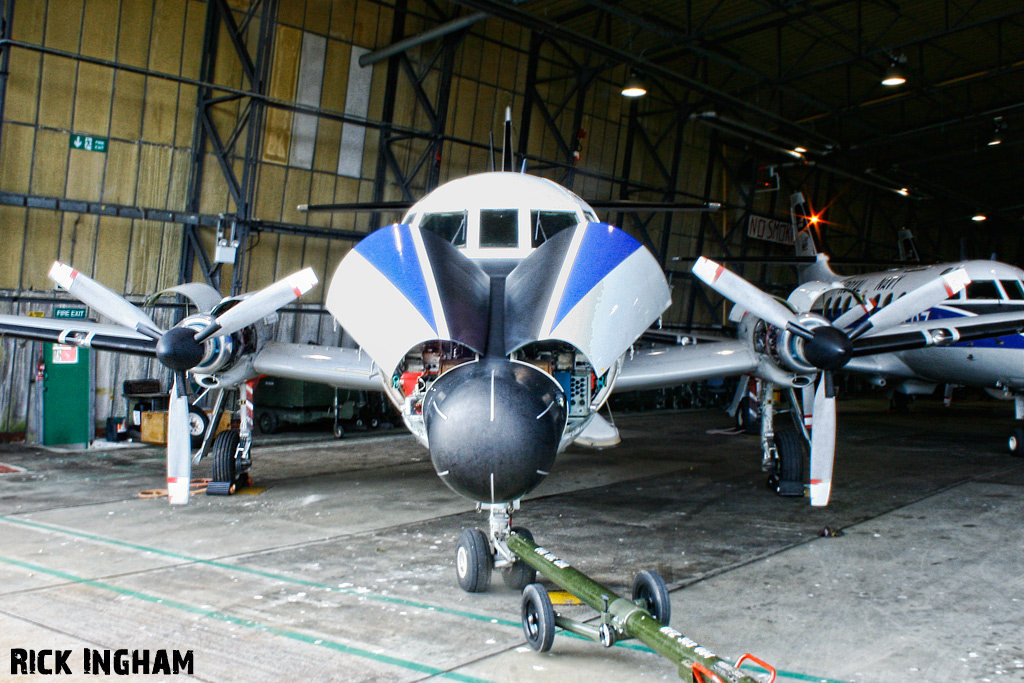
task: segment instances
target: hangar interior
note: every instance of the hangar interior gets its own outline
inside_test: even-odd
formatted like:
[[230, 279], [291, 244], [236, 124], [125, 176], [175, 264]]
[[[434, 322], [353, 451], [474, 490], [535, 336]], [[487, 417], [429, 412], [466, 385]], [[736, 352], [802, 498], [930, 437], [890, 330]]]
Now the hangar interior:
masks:
[[[312, 266], [320, 284], [276, 314], [275, 340], [305, 344], [347, 344], [326, 308], [329, 277], [355, 245], [440, 184], [501, 165], [504, 112], [511, 111], [515, 168], [559, 182], [586, 200], [686, 205], [685, 212], [619, 208], [603, 215], [649, 250], [673, 289], [664, 329], [723, 332], [731, 304], [698, 282], [689, 267], [700, 254], [716, 258], [771, 294], [786, 295], [797, 281], [792, 246], [750, 236], [753, 216], [789, 223], [789, 195], [800, 190], [820, 217], [819, 245], [846, 274], [895, 263], [900, 229], [912, 229], [923, 262], [995, 256], [1011, 265], [1024, 262], [1020, 168], [1023, 120], [1024, 8], [1018, 1], [748, 0], [0, 0], [0, 314], [56, 316], [72, 302], [46, 275], [57, 258], [146, 310], [165, 329], [184, 316], [187, 304], [164, 290], [186, 282], [204, 282], [226, 296], [256, 290]], [[396, 430], [333, 440], [256, 441], [260, 486], [247, 495], [196, 497], [185, 507], [137, 496], [141, 487], [164, 480], [165, 450], [42, 450], [18, 443], [27, 429], [37, 371], [33, 345], [5, 336], [0, 351], [0, 654], [0, 678], [16, 648], [64, 648], [79, 653], [170, 648], [195, 653], [196, 680], [493, 681], [674, 680], [677, 670], [635, 641], [604, 648], [560, 633], [550, 654], [525, 647], [518, 594], [495, 579], [489, 592], [468, 594], [456, 586], [454, 548], [462, 530], [487, 524], [472, 503], [444, 486], [412, 435]], [[1006, 408], [970, 401], [953, 411], [925, 402], [911, 416], [892, 414], [875, 399], [845, 404], [836, 479], [844, 490], [824, 509], [765, 490], [753, 436], [733, 434], [722, 411], [670, 411], [619, 416], [623, 447], [597, 451], [571, 445], [516, 515], [544, 542], [595, 579], [625, 593], [636, 569], [657, 570], [676, 608], [672, 626], [734, 661], [747, 650], [778, 666], [778, 680], [853, 683], [1024, 680], [1021, 610], [1024, 591], [1017, 555], [1024, 463], [1003, 453]], [[88, 397], [96, 423], [125, 411], [124, 381], [173, 374], [151, 358], [97, 352]], [[567, 604], [558, 609], [597, 626], [594, 615]], [[631, 80], [646, 87], [642, 97], [622, 96]], [[333, 212], [300, 211], [299, 205], [341, 205]], [[900, 85], [881, 84], [894, 70], [903, 73]]]
[[[186, 280], [207, 282], [229, 295], [254, 290], [307, 265], [325, 282], [353, 243], [401, 213], [359, 210], [359, 205], [413, 201], [446, 180], [490, 169], [499, 153], [505, 107], [511, 107], [519, 168], [554, 179], [588, 200], [721, 203], [719, 212], [619, 212], [606, 216], [650, 248], [672, 280], [674, 305], [662, 318], [666, 326], [721, 325], [726, 309], [719, 297], [693, 284], [688, 265], [700, 254], [728, 260], [750, 280], [783, 292], [792, 270], [756, 261], [793, 255], [789, 247], [747, 237], [751, 214], [787, 221], [789, 193], [799, 189], [823, 216], [822, 247], [847, 270], [896, 259], [896, 231], [911, 228], [926, 261], [996, 255], [1009, 262], [1022, 258], [1019, 186], [1022, 13], [1014, 1], [958, 2], [645, 3], [568, 0], [557, 2], [450, 1], [85, 1], [66, 3], [3, 1], [0, 155], [0, 223], [6, 247], [0, 267], [2, 313], [50, 312], [63, 301], [45, 275], [54, 258], [68, 263], [136, 303]], [[0, 432], [24, 431], [32, 363], [25, 348], [6, 340], [2, 365], [12, 389], [0, 397]], [[123, 380], [162, 374], [147, 361], [102, 354], [96, 361], [96, 421], [119, 413]], [[276, 335], [283, 340], [334, 343], [338, 335], [323, 307], [323, 285], [283, 312]], [[153, 309], [157, 323], [181, 318], [179, 298], [162, 297]], [[619, 93], [631, 75], [646, 83], [647, 96], [630, 100]], [[298, 204], [355, 204], [336, 213], [301, 213]], [[893, 65], [907, 73], [906, 84], [887, 88], [880, 78]]]

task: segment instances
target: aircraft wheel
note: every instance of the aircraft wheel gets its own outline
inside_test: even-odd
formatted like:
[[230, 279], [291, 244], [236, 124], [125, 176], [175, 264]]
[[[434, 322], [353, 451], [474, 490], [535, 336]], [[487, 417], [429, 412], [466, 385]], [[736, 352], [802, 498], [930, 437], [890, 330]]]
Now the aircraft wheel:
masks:
[[191, 447], [194, 449], [201, 446], [206, 431], [209, 424], [209, 419], [205, 411], [195, 406], [189, 405], [188, 421], [191, 443]]
[[456, 552], [456, 572], [459, 585], [465, 591], [470, 593], [485, 592], [489, 585], [493, 562], [489, 543], [486, 535], [480, 529], [463, 529], [460, 535]]
[[910, 412], [910, 407], [914, 399], [913, 395], [905, 394], [897, 391], [894, 392], [890, 403], [890, 407], [892, 411], [901, 414], [905, 414]]
[[778, 494], [782, 496], [798, 496], [803, 495], [803, 478], [804, 442], [801, 436], [791, 431], [783, 431], [775, 434], [776, 457], [769, 480]]
[[1019, 427], [1014, 429], [1008, 441], [1009, 449], [1012, 454], [1018, 457], [1024, 457], [1024, 428]]
[[523, 592], [521, 613], [524, 633], [528, 644], [531, 648], [540, 653], [547, 652], [552, 647], [555, 630], [555, 617], [552, 605], [546, 590], [539, 583], [533, 583], [526, 586]]
[[264, 434], [272, 434], [277, 431], [279, 424], [279, 419], [274, 411], [266, 411], [261, 414], [258, 420], [258, 424], [261, 432]]
[[671, 606], [666, 585], [658, 573], [652, 570], [643, 570], [637, 574], [633, 582], [632, 597], [634, 602], [642, 601], [642, 605], [653, 617], [664, 625], [668, 625], [671, 617]]
[[212, 462], [211, 473], [211, 479], [216, 482], [227, 482], [234, 485], [237, 475], [235, 457], [239, 440], [239, 432], [232, 430], [225, 430], [217, 434], [211, 449], [211, 458]]
[[339, 422], [334, 424], [333, 429], [333, 435], [337, 438], [342, 438], [345, 432], [344, 426]]
[[[529, 585], [535, 583], [537, 571], [521, 560], [517, 559], [514, 563], [503, 572], [503, 580], [508, 587], [518, 591], [525, 589]], [[512, 532], [533, 542], [535, 540], [533, 535], [528, 529], [520, 527], [513, 527]]]
[[760, 435], [760, 418], [757, 409], [756, 403], [749, 398], [743, 398], [738, 406], [736, 414], [736, 423], [738, 427], [748, 434]]

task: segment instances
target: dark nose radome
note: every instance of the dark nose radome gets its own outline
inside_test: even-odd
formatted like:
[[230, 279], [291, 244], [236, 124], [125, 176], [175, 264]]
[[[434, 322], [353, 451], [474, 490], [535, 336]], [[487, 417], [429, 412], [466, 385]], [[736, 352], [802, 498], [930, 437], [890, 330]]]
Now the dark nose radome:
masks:
[[501, 503], [517, 499], [534, 489], [548, 473], [554, 461], [566, 420], [564, 395], [559, 385], [542, 372], [530, 366], [503, 360], [483, 360], [458, 367], [438, 379], [428, 391], [422, 406], [432, 461], [441, 479], [455, 491], [476, 501]]

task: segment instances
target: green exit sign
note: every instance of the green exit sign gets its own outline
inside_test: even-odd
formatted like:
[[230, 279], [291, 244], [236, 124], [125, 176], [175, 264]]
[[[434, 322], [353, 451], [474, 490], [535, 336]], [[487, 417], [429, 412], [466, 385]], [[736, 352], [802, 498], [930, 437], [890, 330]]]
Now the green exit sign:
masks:
[[78, 307], [56, 307], [54, 313], [54, 317], [60, 319], [84, 319], [86, 316], [86, 309]]
[[103, 153], [107, 153], [108, 139], [106, 138], [76, 134], [72, 133], [69, 138], [69, 144], [72, 149], [79, 149]]

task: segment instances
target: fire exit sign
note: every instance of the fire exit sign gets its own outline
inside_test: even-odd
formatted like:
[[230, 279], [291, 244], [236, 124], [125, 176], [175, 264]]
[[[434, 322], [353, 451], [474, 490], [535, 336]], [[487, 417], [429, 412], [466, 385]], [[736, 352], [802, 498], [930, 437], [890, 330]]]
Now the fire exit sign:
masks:
[[103, 153], [107, 153], [108, 139], [106, 138], [71, 133], [69, 137], [70, 148]]

